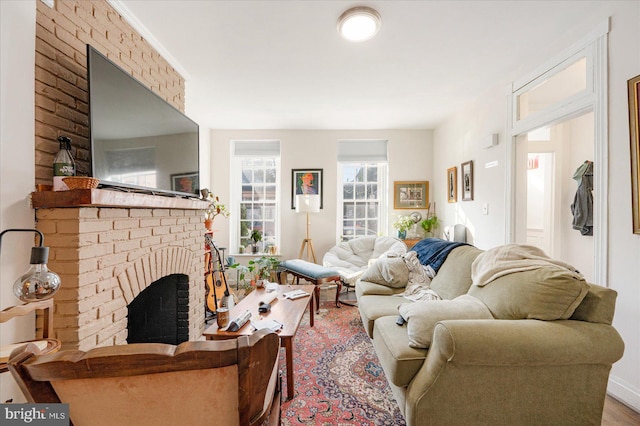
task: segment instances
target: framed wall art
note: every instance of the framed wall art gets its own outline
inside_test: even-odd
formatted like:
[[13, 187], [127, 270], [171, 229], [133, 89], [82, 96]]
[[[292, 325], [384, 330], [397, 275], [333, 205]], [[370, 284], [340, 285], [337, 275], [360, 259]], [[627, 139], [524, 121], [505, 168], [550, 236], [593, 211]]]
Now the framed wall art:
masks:
[[469, 161], [461, 164], [462, 188], [462, 201], [469, 201], [473, 200], [473, 161]]
[[194, 194], [199, 194], [199, 176], [198, 172], [186, 172], [188, 173], [170, 174], [171, 182], [171, 187], [173, 191], [176, 191]]
[[295, 196], [302, 194], [316, 194], [320, 195], [320, 209], [323, 209], [323, 169], [292, 169], [292, 186], [291, 209], [295, 209]]
[[447, 169], [447, 186], [448, 202], [453, 203], [457, 202], [457, 167], [453, 167]]
[[396, 181], [394, 184], [394, 209], [426, 209], [429, 203], [429, 181]]
[[640, 97], [640, 75], [628, 80], [629, 121], [630, 132], [631, 168], [631, 175], [633, 227], [633, 232], [640, 235], [640, 111], [639, 107]]

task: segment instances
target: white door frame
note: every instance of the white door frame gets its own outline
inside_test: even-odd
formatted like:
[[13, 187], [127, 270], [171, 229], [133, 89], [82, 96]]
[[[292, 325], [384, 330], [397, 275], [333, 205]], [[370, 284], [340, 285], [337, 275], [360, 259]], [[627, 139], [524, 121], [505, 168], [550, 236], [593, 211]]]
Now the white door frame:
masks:
[[[508, 89], [507, 122], [506, 134], [511, 136], [505, 148], [506, 200], [505, 204], [510, 211], [506, 216], [506, 225], [505, 234], [507, 243], [515, 243], [515, 145], [517, 136], [540, 127], [564, 121], [593, 110], [594, 118], [594, 190], [594, 279], [599, 285], [607, 286], [608, 242], [608, 104], [608, 33], [610, 29], [609, 18], [601, 23], [582, 39], [523, 78], [512, 83]], [[515, 117], [518, 95], [522, 90], [540, 83], [564, 68], [564, 64], [579, 56], [586, 56], [588, 63], [587, 90], [579, 94], [519, 121]]]

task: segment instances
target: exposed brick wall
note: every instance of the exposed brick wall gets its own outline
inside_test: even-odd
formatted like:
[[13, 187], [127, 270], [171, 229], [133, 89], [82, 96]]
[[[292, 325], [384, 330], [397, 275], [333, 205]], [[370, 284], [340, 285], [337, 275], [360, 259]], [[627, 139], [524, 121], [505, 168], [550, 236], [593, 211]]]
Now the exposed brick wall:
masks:
[[204, 327], [205, 292], [203, 283], [204, 269], [204, 232], [200, 210], [173, 209], [78, 207], [77, 208], [36, 209], [37, 228], [44, 233], [46, 245], [50, 247], [49, 267], [61, 276], [62, 285], [55, 297], [54, 321], [54, 336], [62, 341], [64, 349], [88, 350], [94, 347], [127, 343], [127, 306], [139, 292], [161, 277], [175, 273], [189, 275], [189, 340], [199, 340]]
[[105, 1], [80, 1], [56, 0], [53, 10], [38, 0], [36, 17], [35, 104], [35, 168], [36, 184], [51, 184], [53, 173], [52, 163], [59, 146], [57, 138], [63, 134], [72, 138], [72, 152], [76, 161], [78, 174], [86, 175], [90, 173], [90, 154], [86, 58], [86, 43], [91, 45], [176, 108], [184, 112], [184, 79]]

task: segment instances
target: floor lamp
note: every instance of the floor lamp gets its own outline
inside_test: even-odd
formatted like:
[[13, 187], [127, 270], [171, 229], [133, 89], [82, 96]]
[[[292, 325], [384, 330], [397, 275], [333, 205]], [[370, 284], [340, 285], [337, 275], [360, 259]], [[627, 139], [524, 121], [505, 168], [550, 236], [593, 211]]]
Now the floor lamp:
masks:
[[320, 211], [320, 195], [314, 194], [303, 194], [299, 195], [296, 195], [296, 213], [306, 213], [306, 237], [303, 241], [301, 247], [298, 258], [299, 257], [301, 260], [306, 246], [307, 249], [307, 262], [313, 257], [313, 262], [317, 264], [317, 262], [311, 239], [309, 235], [310, 222], [309, 217], [309, 213], [316, 213]]

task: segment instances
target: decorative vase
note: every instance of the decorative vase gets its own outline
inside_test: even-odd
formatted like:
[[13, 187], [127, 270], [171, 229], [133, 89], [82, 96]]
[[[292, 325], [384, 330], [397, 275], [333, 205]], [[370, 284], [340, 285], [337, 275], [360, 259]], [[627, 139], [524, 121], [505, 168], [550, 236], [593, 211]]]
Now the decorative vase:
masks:
[[407, 231], [405, 230], [399, 230], [398, 233], [398, 238], [402, 240], [406, 239]]
[[213, 231], [212, 226], [213, 228], [213, 220], [211, 219], [205, 219], [204, 224], [205, 228], [209, 231]]

